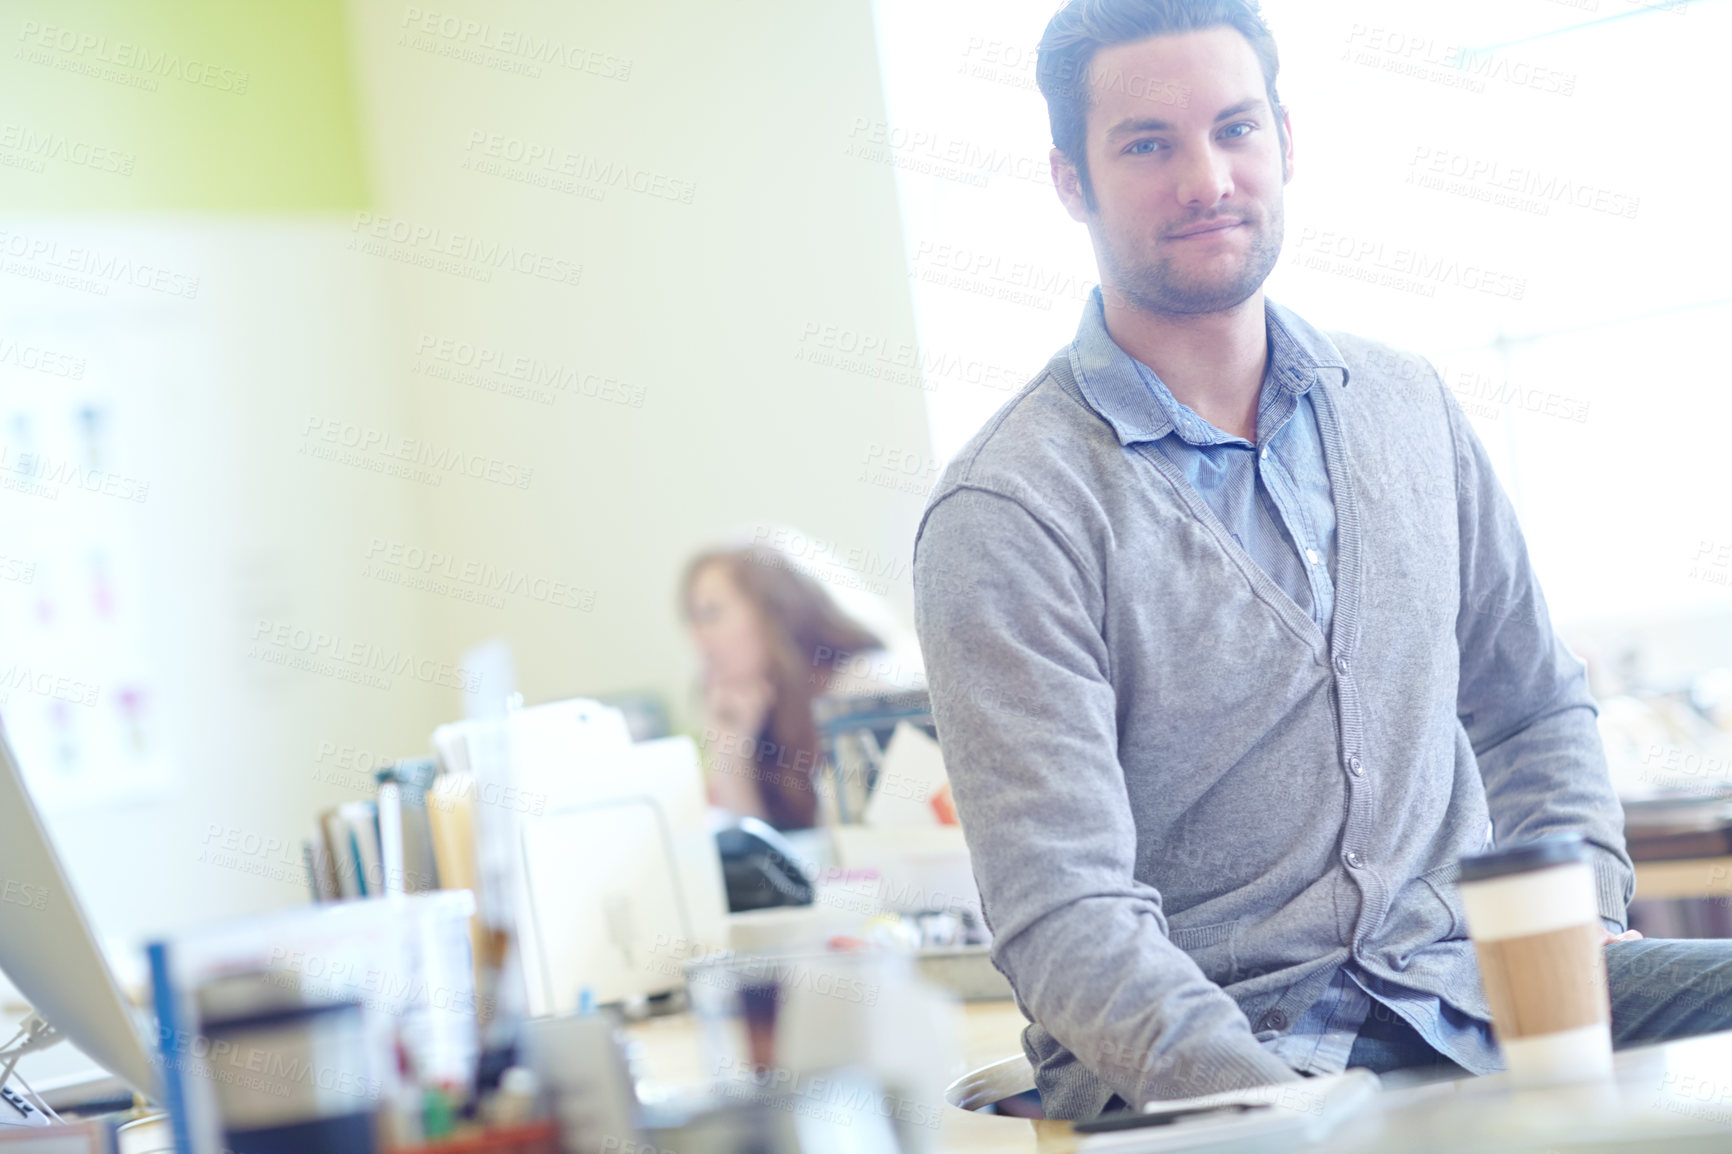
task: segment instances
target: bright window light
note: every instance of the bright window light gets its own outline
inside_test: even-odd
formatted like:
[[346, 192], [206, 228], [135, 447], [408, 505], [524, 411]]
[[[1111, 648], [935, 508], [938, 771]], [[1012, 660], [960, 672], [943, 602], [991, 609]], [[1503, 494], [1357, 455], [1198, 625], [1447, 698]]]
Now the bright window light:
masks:
[[[1280, 91], [1293, 119], [1297, 164], [1287, 195], [1286, 245], [1268, 293], [1323, 328], [1346, 330], [1425, 354], [1436, 365], [1484, 440], [1518, 509], [1559, 624], [1672, 616], [1732, 607], [1732, 529], [1722, 455], [1706, 433], [1732, 422], [1719, 336], [1732, 319], [1732, 294], [1722, 281], [1732, 256], [1716, 194], [1725, 179], [1723, 149], [1703, 122], [1723, 102], [1724, 46], [1732, 41], [1732, 5], [1719, 0], [1473, 0], [1447, 3], [1269, 0], [1263, 5], [1282, 52]], [[1055, 7], [1051, 0], [876, 0], [887, 120], [855, 126], [855, 145], [896, 170], [935, 456], [946, 460], [1072, 336], [1096, 272], [1086, 230], [1067, 217], [1050, 186], [1047, 108], [1035, 84], [1035, 43]]]

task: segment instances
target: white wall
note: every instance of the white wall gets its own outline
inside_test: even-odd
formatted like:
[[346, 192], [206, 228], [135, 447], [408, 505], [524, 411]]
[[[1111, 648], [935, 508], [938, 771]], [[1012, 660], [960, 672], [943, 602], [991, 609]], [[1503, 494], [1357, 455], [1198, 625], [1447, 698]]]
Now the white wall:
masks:
[[[925, 458], [928, 432], [919, 389], [804, 361], [802, 352], [821, 351], [827, 329], [872, 335], [888, 348], [914, 341], [891, 170], [844, 154], [855, 119], [883, 116], [868, 4], [754, 0], [743, 3], [495, 4], [455, 13], [487, 20], [487, 30], [466, 37], [455, 20], [421, 24], [396, 5], [354, 4], [353, 25], [380, 214], [582, 264], [575, 288], [503, 271], [486, 284], [406, 265], [392, 267], [392, 327], [380, 335], [390, 364], [413, 394], [421, 431], [429, 440], [463, 442], [534, 469], [528, 488], [452, 484], [430, 494], [426, 548], [594, 592], [589, 611], [513, 596], [500, 608], [437, 599], [431, 627], [450, 650], [499, 634], [513, 643], [527, 699], [650, 687], [686, 708], [694, 666], [676, 618], [675, 577], [689, 552], [730, 530], [753, 536], [790, 524], [819, 539], [853, 579], [910, 613], [909, 554], [922, 495], [867, 464], [901, 453]], [[618, 382], [602, 398], [567, 389], [550, 406], [409, 371], [423, 342], [459, 342]], [[512, 55], [489, 46], [526, 37], [590, 51], [591, 72], [543, 62], [538, 78], [501, 69]], [[508, 175], [594, 172], [585, 165], [621, 166], [622, 182], [570, 180], [590, 195], [508, 179]], [[507, 158], [541, 148], [553, 171]], [[669, 197], [631, 190], [656, 177]], [[487, 156], [490, 137], [506, 157]]]
[[[92, 795], [53, 809], [50, 826], [100, 934], [120, 944], [228, 914], [305, 900], [298, 846], [320, 808], [367, 794], [376, 761], [424, 751], [432, 725], [461, 714], [465, 698], [435, 672], [487, 637], [509, 641], [529, 700], [646, 687], [684, 707], [694, 667], [674, 611], [674, 578], [688, 552], [726, 532], [801, 527], [842, 563], [838, 581], [878, 590], [906, 617], [909, 551], [922, 488], [867, 463], [925, 453], [928, 437], [920, 390], [804, 360], [828, 328], [871, 334], [886, 348], [913, 340], [891, 171], [843, 154], [854, 121], [883, 116], [867, 3], [787, 3], [476, 6], [475, 18], [631, 61], [628, 80], [545, 66], [537, 79], [399, 45], [405, 7], [356, 2], [349, 23], [375, 202], [365, 213], [181, 215], [104, 212], [5, 224], [158, 261], [201, 279], [196, 299], [49, 289], [26, 276], [0, 276], [15, 334], [22, 316], [91, 361], [89, 386], [125, 397], [131, 468], [152, 483], [148, 501], [120, 511], [142, 536], [138, 582], [165, 779], [125, 800]], [[462, 168], [475, 129], [581, 152], [692, 186], [690, 204], [615, 185], [596, 201]], [[373, 223], [390, 218], [441, 231], [583, 264], [576, 287], [494, 267], [487, 283], [413, 265], [432, 245], [371, 237]], [[578, 374], [548, 405], [430, 375], [424, 338], [488, 346]], [[161, 120], [177, 107], [46, 68], [24, 79]], [[332, 653], [353, 642], [414, 661], [383, 688], [338, 675], [365, 673]], [[313, 671], [266, 660], [308, 654], [270, 641], [276, 624], [334, 637]], [[346, 461], [309, 455], [324, 431], [368, 446]], [[397, 547], [448, 556], [432, 573], [392, 561]], [[420, 457], [408, 476], [390, 475], [387, 449]], [[499, 576], [528, 578], [521, 591], [489, 592]], [[24, 389], [57, 385], [0, 365]], [[417, 575], [445, 581], [439, 592], [405, 586]], [[0, 493], [0, 513], [34, 499]], [[482, 477], [428, 463], [458, 459]]]
[[[103, 296], [5, 279], [7, 312], [49, 345], [87, 358], [80, 382], [35, 381], [28, 387], [115, 397], [125, 443], [119, 468], [150, 485], [143, 502], [64, 492], [52, 508], [72, 513], [75, 500], [101, 502], [138, 541], [138, 581], [120, 584], [121, 614], [142, 620], [142, 645], [152, 690], [146, 738], [163, 762], [164, 779], [132, 787], [102, 776], [91, 795], [57, 794], [47, 816], [76, 889], [101, 934], [120, 943], [233, 912], [278, 906], [305, 898], [298, 846], [318, 809], [361, 794], [366, 778], [319, 756], [322, 743], [394, 752], [420, 749], [428, 726], [457, 707], [455, 694], [410, 675], [383, 675], [388, 689], [332, 677], [355, 664], [332, 659], [335, 642], [312, 655], [310, 639], [272, 644], [276, 623], [437, 660], [423, 606], [392, 587], [361, 579], [358, 537], [375, 525], [417, 525], [422, 487], [302, 454], [306, 420], [339, 416], [378, 428], [404, 428], [411, 420], [401, 382], [383, 370], [376, 338], [384, 312], [379, 280], [338, 249], [347, 223], [110, 221], [97, 223], [31, 222], [24, 226], [55, 243], [150, 260], [199, 280], [196, 298], [170, 298], [116, 284]], [[14, 525], [34, 499], [8, 492], [3, 506]], [[16, 726], [40, 702], [16, 696], [6, 711]], [[317, 670], [283, 667], [272, 656], [317, 656]]]

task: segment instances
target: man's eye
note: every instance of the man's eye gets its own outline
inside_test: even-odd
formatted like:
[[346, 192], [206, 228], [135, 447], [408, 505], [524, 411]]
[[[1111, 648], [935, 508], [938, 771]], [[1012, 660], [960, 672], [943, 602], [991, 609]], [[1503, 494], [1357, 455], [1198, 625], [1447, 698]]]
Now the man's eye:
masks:
[[1127, 147], [1125, 151], [1128, 154], [1139, 155], [1148, 154], [1164, 146], [1157, 140], [1139, 140]]
[[1223, 138], [1230, 139], [1240, 138], [1253, 131], [1255, 126], [1249, 122], [1240, 122], [1227, 126], [1222, 132]]

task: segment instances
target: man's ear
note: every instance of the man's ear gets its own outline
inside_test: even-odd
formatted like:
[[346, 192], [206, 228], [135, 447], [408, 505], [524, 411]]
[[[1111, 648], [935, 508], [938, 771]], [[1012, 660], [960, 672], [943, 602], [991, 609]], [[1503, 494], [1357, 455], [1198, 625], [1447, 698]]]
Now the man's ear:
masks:
[[1290, 182], [1294, 173], [1294, 160], [1293, 137], [1291, 122], [1287, 109], [1284, 105], [1278, 110], [1284, 131], [1283, 135], [1284, 139], [1283, 160], [1284, 184]]
[[1072, 218], [1076, 221], [1086, 223], [1089, 215], [1081, 185], [1081, 180], [1075, 166], [1064, 152], [1054, 146], [1050, 154], [1051, 173], [1057, 194]]

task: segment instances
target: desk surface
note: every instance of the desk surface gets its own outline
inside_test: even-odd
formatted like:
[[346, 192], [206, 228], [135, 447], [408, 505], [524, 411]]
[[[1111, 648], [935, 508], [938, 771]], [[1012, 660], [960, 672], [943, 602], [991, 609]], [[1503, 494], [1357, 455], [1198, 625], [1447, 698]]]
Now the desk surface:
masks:
[[[1501, 1075], [1402, 1088], [1390, 1078], [1375, 1107], [1339, 1129], [1324, 1145], [1332, 1154], [1461, 1150], [1556, 1151], [1591, 1148], [1597, 1154], [1626, 1150], [1732, 1150], [1732, 1031], [1668, 1044], [1624, 1051], [1616, 1056], [1616, 1085], [1515, 1092]], [[945, 1154], [1071, 1154], [1079, 1141], [1064, 1122], [1039, 1122], [975, 1113], [945, 1106], [937, 1149]], [[695, 1086], [703, 1081], [701, 1049], [694, 1019], [687, 1014], [633, 1024], [627, 1032], [641, 1044], [646, 1073], [659, 1082]], [[963, 1055], [969, 1071], [1019, 1053], [1023, 1019], [1011, 1001], [969, 1003], [963, 1008]]]
[[[1059, 1154], [1076, 1148], [1068, 1123], [1037, 1122], [975, 1113], [945, 1106], [937, 1149], [945, 1154]], [[646, 1074], [658, 1081], [687, 1087], [702, 1084], [704, 1077], [701, 1046], [695, 1019], [688, 1013], [631, 1024], [627, 1032], [640, 1046]], [[1021, 1054], [1020, 1034], [1025, 1022], [1012, 1000], [964, 1003], [961, 1037], [965, 1070], [972, 1070], [1007, 1057]]]

